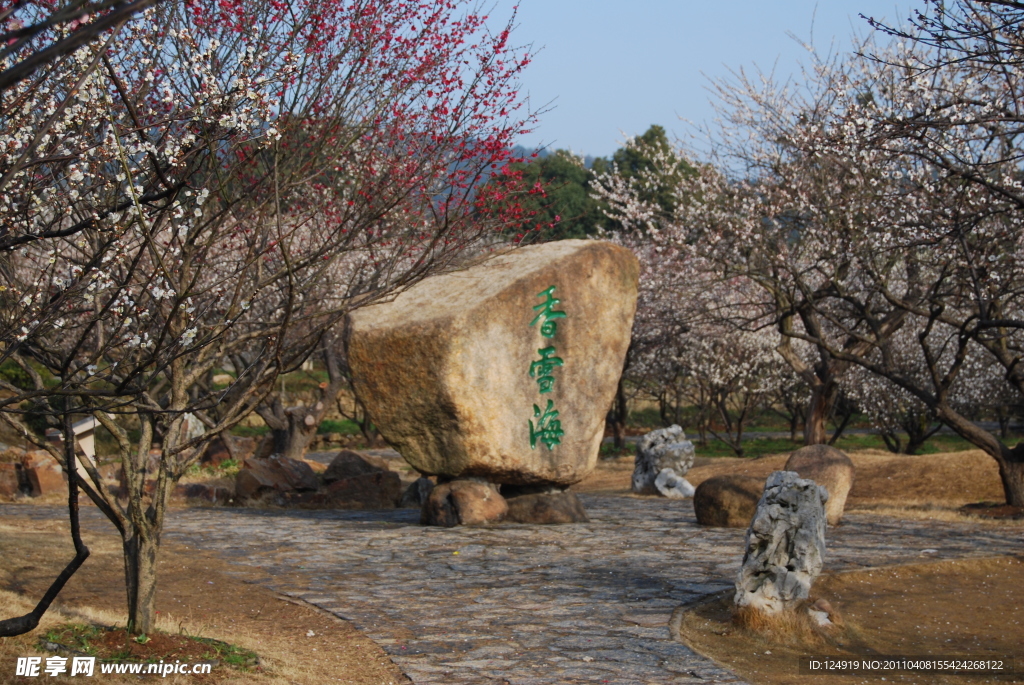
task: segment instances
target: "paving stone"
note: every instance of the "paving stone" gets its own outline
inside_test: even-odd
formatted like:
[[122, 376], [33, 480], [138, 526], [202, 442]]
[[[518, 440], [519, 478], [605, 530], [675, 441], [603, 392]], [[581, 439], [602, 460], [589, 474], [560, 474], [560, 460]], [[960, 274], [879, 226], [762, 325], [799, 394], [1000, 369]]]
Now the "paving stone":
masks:
[[[671, 640], [667, 624], [673, 610], [731, 588], [741, 560], [744, 530], [699, 528], [688, 501], [582, 495], [590, 523], [555, 526], [514, 525], [447, 529], [419, 527], [417, 511], [279, 511], [223, 508], [174, 510], [168, 514], [164, 539], [222, 554], [244, 576], [282, 593], [298, 597], [346, 619], [381, 646], [414, 683], [546, 685], [585, 683], [644, 684], [743, 683], [737, 676]], [[924, 549], [936, 549], [930, 560], [1017, 554], [1024, 543], [1024, 531], [964, 522], [903, 520], [847, 513], [843, 525], [827, 530], [826, 572], [907, 563], [919, 559]], [[0, 504], [0, 515], [57, 519], [67, 517], [62, 507]], [[82, 506], [84, 526], [113, 530], [94, 507]]]

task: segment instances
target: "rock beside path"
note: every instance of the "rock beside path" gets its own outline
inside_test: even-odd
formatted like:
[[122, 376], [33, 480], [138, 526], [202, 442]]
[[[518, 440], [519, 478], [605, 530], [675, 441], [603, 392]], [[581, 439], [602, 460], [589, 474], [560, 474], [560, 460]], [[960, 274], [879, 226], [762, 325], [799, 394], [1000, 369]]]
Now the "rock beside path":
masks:
[[773, 614], [794, 608], [797, 602], [808, 597], [812, 583], [821, 571], [825, 552], [825, 503], [829, 497], [827, 491], [813, 481], [799, 478], [796, 472], [778, 471], [769, 475], [755, 514], [746, 535], [744, 556], [736, 583], [735, 605], [739, 608]]
[[328, 484], [342, 479], [389, 471], [387, 464], [382, 458], [349, 450], [341, 450], [330, 463], [322, 476], [323, 481]]
[[691, 442], [685, 439], [685, 434], [680, 426], [674, 425], [667, 428], [654, 430], [642, 437], [637, 446], [637, 453], [631, 486], [634, 493], [648, 495], [659, 495], [669, 497], [679, 497], [681, 492], [686, 492], [688, 488], [676, 486], [665, 487], [664, 483], [672, 477], [667, 474], [662, 478], [662, 488], [658, 485], [657, 480], [665, 470], [670, 469], [673, 475], [681, 479], [692, 466], [695, 456], [694, 448]]
[[245, 460], [243, 467], [236, 476], [236, 494], [241, 500], [254, 499], [270, 492], [281, 493], [315, 491], [319, 486], [319, 481], [310, 466], [306, 463], [278, 455], [272, 455], [267, 458], [252, 457]]
[[603, 435], [604, 419], [622, 370], [636, 304], [638, 265], [630, 250], [602, 241], [567, 240], [511, 250], [456, 272], [430, 277], [392, 300], [353, 311], [347, 344], [356, 392], [384, 438], [419, 472], [449, 479], [477, 478], [500, 484], [568, 486], [583, 479], [595, 466]]
[[853, 463], [847, 455], [839, 450], [827, 445], [810, 445], [797, 450], [787, 460], [784, 470], [798, 473], [801, 478], [812, 480], [819, 485], [825, 487], [829, 494], [826, 506], [827, 524], [836, 525], [841, 521], [848, 495], [854, 482], [855, 470]]
[[745, 528], [749, 525], [757, 508], [762, 493], [764, 481], [756, 477], [737, 475], [721, 475], [704, 480], [696, 489], [693, 501], [694, 509], [698, 523], [704, 526]]

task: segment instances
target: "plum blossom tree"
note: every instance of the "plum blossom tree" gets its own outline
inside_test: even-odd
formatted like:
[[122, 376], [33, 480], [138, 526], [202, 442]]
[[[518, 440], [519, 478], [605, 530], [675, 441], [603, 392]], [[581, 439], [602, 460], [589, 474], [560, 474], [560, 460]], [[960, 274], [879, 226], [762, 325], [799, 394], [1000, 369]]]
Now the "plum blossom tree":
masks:
[[[454, 1], [308, 0], [291, 3], [255, 0], [205, 5], [193, 2], [161, 4], [121, 30], [118, 41], [80, 49], [79, 62], [102, 65], [84, 72], [75, 94], [75, 122], [62, 146], [73, 170], [53, 175], [22, 169], [22, 202], [9, 209], [24, 234], [37, 238], [8, 253], [5, 290], [21, 308], [8, 313], [9, 350], [27, 369], [44, 368], [60, 382], [56, 391], [39, 372], [28, 398], [73, 397], [78, 412], [91, 413], [116, 437], [128, 493], [122, 503], [90, 464], [85, 490], [123, 535], [130, 630], [144, 634], [155, 620], [156, 561], [169, 492], [212, 437], [234, 426], [268, 397], [277, 376], [300, 366], [350, 310], [384, 298], [455, 262], [462, 253], [506, 224], [499, 211], [481, 218], [475, 188], [509, 161], [512, 141], [532, 120], [517, 94], [516, 79], [530, 55], [509, 45], [509, 28], [492, 35], [474, 7]], [[30, 102], [27, 120], [7, 122], [10, 137], [31, 141], [49, 116], [43, 103]], [[226, 358], [233, 361], [238, 376], [226, 390], [213, 385], [212, 376]]]

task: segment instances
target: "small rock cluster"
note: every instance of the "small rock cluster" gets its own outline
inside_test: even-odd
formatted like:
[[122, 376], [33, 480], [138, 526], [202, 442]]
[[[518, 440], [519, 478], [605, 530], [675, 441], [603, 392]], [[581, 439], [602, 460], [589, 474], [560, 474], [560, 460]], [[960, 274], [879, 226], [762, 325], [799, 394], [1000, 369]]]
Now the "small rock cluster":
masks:
[[826, 489], [809, 480], [800, 478], [796, 472], [776, 471], [769, 476], [746, 536], [744, 556], [736, 582], [735, 606], [739, 608], [774, 614], [793, 608], [798, 601], [808, 597], [812, 583], [821, 571], [825, 552], [825, 535], [826, 523], [824, 506], [829, 497]]
[[318, 476], [307, 462], [276, 455], [265, 457], [252, 456], [245, 460], [235, 479], [235, 496], [243, 502], [261, 500], [284, 506], [322, 507], [344, 509], [391, 509], [397, 507], [403, 496], [402, 482], [398, 474], [388, 469], [386, 462], [378, 457], [343, 449], [335, 457], [322, 475]]
[[667, 428], [651, 431], [642, 438], [638, 444], [634, 471], [632, 477], [632, 491], [637, 494], [650, 495], [659, 495], [670, 498], [681, 498], [692, 497], [695, 491], [692, 485], [683, 477], [692, 466], [695, 456], [693, 444], [686, 439], [682, 428], [676, 424]]

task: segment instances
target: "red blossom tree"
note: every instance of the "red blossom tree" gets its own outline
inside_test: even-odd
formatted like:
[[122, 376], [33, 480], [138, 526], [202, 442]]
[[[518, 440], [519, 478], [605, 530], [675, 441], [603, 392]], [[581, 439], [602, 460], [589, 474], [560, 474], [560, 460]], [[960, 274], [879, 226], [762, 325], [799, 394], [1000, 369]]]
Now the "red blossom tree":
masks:
[[[512, 142], [532, 121], [517, 93], [517, 79], [530, 54], [509, 44], [509, 28], [491, 34], [481, 13], [459, 1], [305, 0], [290, 3], [257, 1], [161, 4], [121, 30], [118, 41], [86, 47], [77, 60], [103, 65], [84, 75], [74, 115], [85, 123], [70, 127], [64, 145], [69, 159], [61, 174], [22, 173], [24, 197], [12, 225], [34, 240], [9, 253], [5, 287], [16, 308], [8, 313], [9, 353], [27, 368], [44, 367], [79, 412], [93, 413], [116, 437], [127, 484], [127, 503], [118, 500], [91, 465], [85, 491], [118, 527], [124, 541], [130, 630], [150, 631], [155, 617], [155, 567], [169, 492], [211, 438], [235, 425], [268, 397], [279, 374], [298, 368], [349, 311], [388, 296], [457, 261], [462, 254], [509, 225], [499, 206], [481, 216], [475, 188], [510, 162]], [[18, 426], [14, 402], [53, 397], [54, 389], [37, 372], [34, 388], [10, 396], [4, 416]], [[228, 389], [216, 389], [211, 378], [227, 358], [233, 360], [238, 376]], [[9, 123], [9, 135], [30, 141], [46, 117]], [[40, 222], [52, 228], [39, 236]]]

